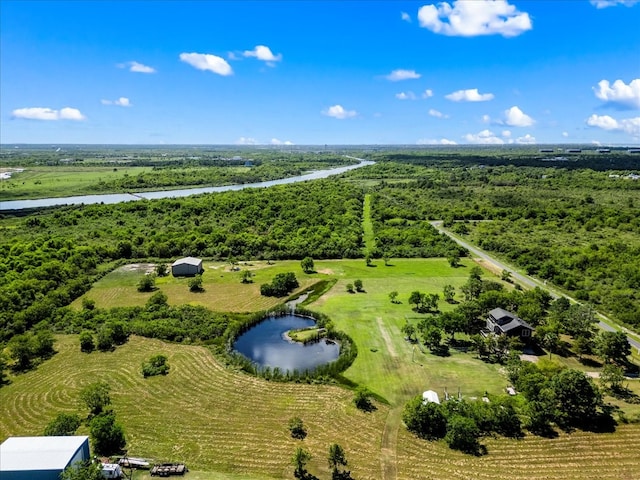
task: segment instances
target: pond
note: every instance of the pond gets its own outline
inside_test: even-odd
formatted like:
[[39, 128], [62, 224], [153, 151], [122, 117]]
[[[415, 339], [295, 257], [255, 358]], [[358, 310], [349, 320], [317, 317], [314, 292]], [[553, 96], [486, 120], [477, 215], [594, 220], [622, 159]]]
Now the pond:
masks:
[[283, 372], [297, 370], [301, 372], [307, 370], [311, 371], [317, 367], [336, 360], [340, 352], [340, 348], [337, 343], [324, 339], [306, 345], [288, 340], [285, 335], [287, 331], [314, 326], [316, 322], [312, 319], [295, 315], [287, 315], [278, 317], [268, 318], [262, 321], [240, 336], [234, 344], [234, 349], [254, 362], [260, 367], [278, 368]]

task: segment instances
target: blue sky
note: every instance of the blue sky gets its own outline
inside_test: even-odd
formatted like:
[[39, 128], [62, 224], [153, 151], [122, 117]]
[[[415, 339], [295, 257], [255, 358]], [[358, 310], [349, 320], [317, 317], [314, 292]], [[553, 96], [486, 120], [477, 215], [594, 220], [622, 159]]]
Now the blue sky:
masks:
[[640, 2], [631, 0], [499, 1], [468, 0], [443, 3], [400, 1], [192, 1], [50, 1], [0, 0], [0, 143], [235, 144], [484, 144], [569, 143], [640, 144]]

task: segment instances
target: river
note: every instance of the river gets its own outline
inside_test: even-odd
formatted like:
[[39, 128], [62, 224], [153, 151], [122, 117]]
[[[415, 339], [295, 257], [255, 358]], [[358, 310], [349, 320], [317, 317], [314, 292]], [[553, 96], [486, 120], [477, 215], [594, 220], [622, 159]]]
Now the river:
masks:
[[0, 211], [21, 210], [66, 205], [96, 204], [101, 203], [110, 204], [147, 199], [177, 198], [206, 193], [213, 193], [242, 190], [249, 188], [264, 188], [326, 178], [332, 176], [341, 174], [351, 170], [375, 164], [375, 162], [353, 157], [347, 157], [360, 161], [358, 164], [324, 170], [315, 171], [307, 174], [270, 181], [222, 186], [167, 190], [147, 192], [110, 194], [88, 195], [52, 198], [5, 201], [0, 201]]

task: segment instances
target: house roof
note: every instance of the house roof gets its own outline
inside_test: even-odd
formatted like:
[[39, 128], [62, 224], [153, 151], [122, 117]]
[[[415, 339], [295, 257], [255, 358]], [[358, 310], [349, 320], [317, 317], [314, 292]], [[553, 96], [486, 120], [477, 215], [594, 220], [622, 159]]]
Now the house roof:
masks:
[[174, 263], [173, 261], [172, 267], [178, 265], [187, 264], [191, 265], [198, 266], [202, 263], [202, 260], [194, 257], [187, 257], [176, 260]]
[[499, 327], [503, 332], [507, 332], [516, 328], [521, 327], [525, 327], [533, 330], [533, 327], [523, 320], [516, 315], [501, 308], [497, 308], [490, 311], [489, 314], [496, 322]]
[[0, 471], [22, 471], [45, 470], [63, 470], [83, 444], [88, 441], [88, 436], [43, 436], [39, 437], [10, 437], [0, 445]]

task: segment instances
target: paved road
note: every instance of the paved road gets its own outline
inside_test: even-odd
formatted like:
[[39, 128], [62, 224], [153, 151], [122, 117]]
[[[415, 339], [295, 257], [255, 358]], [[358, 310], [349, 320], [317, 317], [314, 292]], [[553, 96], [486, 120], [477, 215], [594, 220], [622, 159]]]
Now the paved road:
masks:
[[[563, 296], [576, 303], [580, 303], [575, 299], [567, 295], [558, 292], [544, 283], [537, 280], [529, 276], [518, 273], [510, 266], [492, 257], [482, 250], [466, 242], [449, 231], [442, 226], [442, 221], [431, 221], [431, 225], [441, 232], [447, 235], [474, 255], [495, 265], [500, 269], [506, 270], [511, 273], [511, 277], [523, 284], [533, 287], [539, 287], [546, 290], [555, 298]], [[599, 324], [600, 328], [607, 331], [615, 331], [618, 330], [611, 325], [612, 322], [604, 315], [597, 313], [600, 319]], [[640, 342], [628, 335], [627, 339], [632, 347], [637, 349], [640, 354]], [[626, 329], [620, 327], [624, 332], [629, 333]]]

